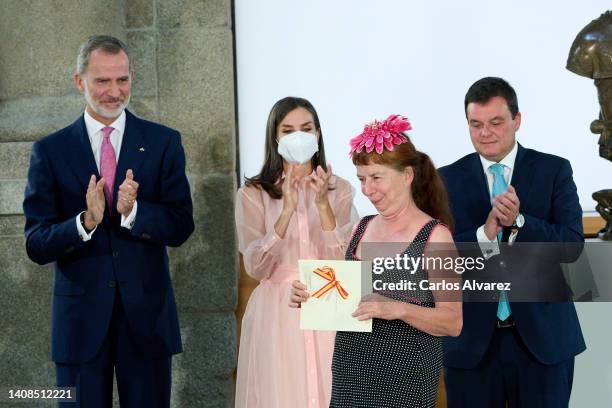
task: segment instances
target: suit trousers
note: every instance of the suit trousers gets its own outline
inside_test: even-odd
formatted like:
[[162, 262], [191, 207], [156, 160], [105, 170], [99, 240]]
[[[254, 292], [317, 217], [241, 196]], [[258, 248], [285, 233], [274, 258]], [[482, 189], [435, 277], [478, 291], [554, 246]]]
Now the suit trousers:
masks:
[[536, 360], [526, 347], [515, 328], [496, 328], [488, 349], [480, 363], [474, 369], [465, 369], [445, 367], [445, 382], [447, 393], [448, 408], [502, 408], [506, 407], [511, 408], [557, 408], [568, 407], [573, 380], [574, 358], [551, 365], [545, 365]]
[[57, 387], [76, 387], [76, 403], [59, 403], [60, 408], [111, 408], [113, 396], [113, 372], [115, 375], [121, 407], [130, 408], [166, 408], [170, 406], [171, 379], [171, 356], [155, 357], [144, 355], [130, 337], [130, 331], [121, 300], [119, 290], [116, 290], [114, 308], [108, 332], [102, 346], [92, 360], [80, 365], [56, 363]]

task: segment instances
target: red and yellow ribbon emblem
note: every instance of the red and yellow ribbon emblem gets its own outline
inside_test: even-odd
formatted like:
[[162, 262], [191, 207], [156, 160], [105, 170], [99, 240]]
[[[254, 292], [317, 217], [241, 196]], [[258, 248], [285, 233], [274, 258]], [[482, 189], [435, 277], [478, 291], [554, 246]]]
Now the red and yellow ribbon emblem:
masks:
[[336, 280], [335, 271], [332, 267], [324, 266], [325, 267], [315, 269], [313, 272], [319, 276], [323, 278], [329, 282], [312, 294], [313, 297], [319, 298], [331, 290], [335, 287], [340, 295], [343, 299], [348, 299], [349, 294], [342, 286], [338, 280]]

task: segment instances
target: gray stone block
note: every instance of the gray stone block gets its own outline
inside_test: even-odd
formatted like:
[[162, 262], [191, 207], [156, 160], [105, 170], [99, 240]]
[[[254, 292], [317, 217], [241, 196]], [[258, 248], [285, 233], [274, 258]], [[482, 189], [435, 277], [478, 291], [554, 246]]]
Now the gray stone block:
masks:
[[202, 177], [191, 176], [190, 179], [194, 204], [194, 216], [196, 229], [192, 237], [182, 248], [172, 250], [171, 255], [173, 275], [178, 306], [181, 311], [197, 312], [206, 311], [235, 311], [237, 299], [238, 265], [235, 230], [233, 219], [235, 190], [235, 179], [233, 175], [209, 175]]
[[[7, 402], [0, 404], [0, 407], [5, 408], [24, 408], [27, 406], [23, 401], [21, 402]], [[56, 407], [58, 403], [55, 403], [51, 400], [44, 400], [47, 402], [42, 402], [41, 404], [36, 406], [36, 408], [45, 407], [43, 408], [50, 407]]]
[[25, 235], [15, 237], [0, 237], [0, 265], [3, 281], [6, 286], [4, 289], [11, 290], [15, 290], [21, 294], [25, 294], [30, 290], [36, 293], [41, 293], [45, 295], [51, 295], [52, 285], [52, 265], [39, 266], [28, 259], [25, 246]]
[[0, 99], [9, 99], [26, 96], [62, 96], [73, 92], [71, 78], [74, 71], [79, 45], [92, 33], [105, 33], [125, 38], [125, 32], [122, 26], [124, 20], [121, 2], [113, 0], [71, 0], [59, 2], [43, 2], [36, 0], [3, 2], [0, 17], [0, 93]]
[[85, 108], [84, 96], [77, 94], [61, 97], [36, 97], [15, 99], [0, 102], [0, 142], [34, 141], [63, 128], [74, 122], [83, 112]]
[[236, 365], [236, 324], [234, 314], [230, 312], [223, 314], [204, 314], [180, 313], [180, 318], [184, 352], [173, 359], [173, 406], [179, 407], [206, 406], [197, 404], [208, 401], [233, 401], [234, 385], [233, 375]]
[[225, 29], [194, 29], [187, 32], [168, 32], [160, 39], [159, 62], [160, 117], [163, 122], [182, 132], [188, 157], [189, 170], [201, 174], [209, 171], [226, 173], [235, 170], [235, 122], [233, 79], [232, 67], [231, 32]]
[[128, 29], [151, 27], [154, 23], [154, 0], [129, 0], [125, 2], [126, 26]]
[[[173, 394], [171, 405], [172, 408], [180, 408], [184, 407], [195, 408], [234, 408], [234, 394], [233, 385], [231, 385], [231, 390], [223, 394], [225, 396], [218, 399], [210, 399], [204, 392], [206, 391], [190, 390], [182, 390], [180, 395], [174, 396]], [[216, 383], [221, 382], [214, 378], [212, 381]], [[209, 390], [208, 386], [205, 390]]]
[[159, 118], [157, 106], [158, 106], [158, 102], [157, 97], [153, 96], [154, 97], [136, 97], [132, 98], [129, 105], [128, 110], [136, 115], [141, 118], [155, 122], [159, 122]]
[[[165, 124], [180, 131], [182, 135], [182, 142], [186, 152], [188, 172], [199, 174], [205, 174], [210, 172], [221, 173], [227, 173], [235, 171], [236, 161], [236, 145], [233, 120], [227, 118], [225, 113], [220, 111], [226, 109], [220, 106], [216, 107], [209, 106], [200, 99], [205, 97], [190, 97], [186, 98], [178, 97], [166, 97], [160, 100], [160, 121]], [[209, 112], [206, 114], [197, 114], [198, 108], [194, 109], [192, 104], [201, 105], [202, 112]]]
[[39, 267], [28, 260], [25, 254], [25, 238], [0, 237], [0, 267], [3, 283], [0, 287], [0, 319], [2, 326], [0, 333], [0, 386], [52, 386], [54, 382], [54, 365], [50, 360], [50, 323], [52, 275], [49, 267]]
[[132, 96], [147, 96], [149, 97], [156, 96], [158, 92], [157, 85], [156, 49], [157, 45], [156, 37], [156, 33], [151, 31], [136, 31], [127, 33], [127, 42], [132, 58], [135, 75], [132, 87]]
[[22, 206], [26, 181], [25, 179], [20, 179], [16, 180], [0, 180], [0, 215], [16, 215], [23, 214]]
[[158, 3], [158, 23], [160, 28], [165, 29], [187, 28], [196, 27], [206, 27], [229, 26], [231, 22], [231, 4], [230, 0], [160, 0]]
[[6, 216], [0, 216], [0, 236], [9, 237], [22, 237], [24, 233], [24, 228], [25, 220], [23, 216], [19, 215], [10, 215]]
[[27, 172], [29, 165], [29, 161], [32, 143], [28, 142], [16, 142], [12, 143], [0, 143], [0, 174], [2, 179], [23, 179], [27, 178]]
[[[163, 31], [159, 41], [159, 59], [160, 96], [185, 96], [191, 94], [195, 94], [208, 100], [218, 101], [214, 98], [222, 97], [233, 103], [233, 68], [232, 41], [231, 31], [227, 28], [217, 28]], [[223, 95], [217, 95], [213, 93], [223, 93]], [[209, 90], [215, 92], [205, 92]]]
[[197, 133], [185, 132], [183, 135], [183, 144], [186, 152], [188, 171], [198, 174], [205, 174], [209, 172], [220, 173], [229, 173], [235, 171], [236, 161], [236, 144], [235, 135], [232, 128], [207, 126], [208, 132], [202, 131]]

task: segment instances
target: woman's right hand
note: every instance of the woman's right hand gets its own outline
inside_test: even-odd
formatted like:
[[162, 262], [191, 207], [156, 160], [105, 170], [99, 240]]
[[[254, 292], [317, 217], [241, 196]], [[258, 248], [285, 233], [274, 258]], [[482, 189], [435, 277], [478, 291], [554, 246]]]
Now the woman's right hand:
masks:
[[308, 288], [303, 283], [298, 280], [294, 280], [291, 285], [290, 294], [290, 298], [289, 307], [296, 308], [300, 308], [302, 303], [306, 301], [310, 295], [306, 290]]
[[293, 176], [295, 164], [289, 164], [284, 180], [282, 184], [283, 206], [281, 213], [274, 227], [277, 234], [281, 239], [284, 239], [289, 226], [290, 220], [297, 207], [298, 199], [297, 185], [298, 181]]
[[294, 179], [293, 175], [295, 164], [289, 164], [288, 168], [284, 181], [282, 185], [283, 203], [283, 211], [287, 214], [292, 214], [296, 210], [298, 201], [298, 197], [297, 186], [298, 180]]

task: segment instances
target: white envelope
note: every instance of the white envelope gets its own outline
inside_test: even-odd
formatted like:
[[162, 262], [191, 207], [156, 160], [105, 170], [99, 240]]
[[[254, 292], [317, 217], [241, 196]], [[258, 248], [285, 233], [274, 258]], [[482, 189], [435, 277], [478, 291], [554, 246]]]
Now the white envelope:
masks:
[[346, 331], [372, 332], [372, 320], [359, 321], [350, 315], [357, 309], [362, 295], [361, 284], [361, 274], [362, 262], [356, 261], [324, 260], [299, 260], [300, 280], [307, 286], [307, 290], [311, 295], [306, 302], [302, 302], [300, 314], [300, 329], [307, 330]]

